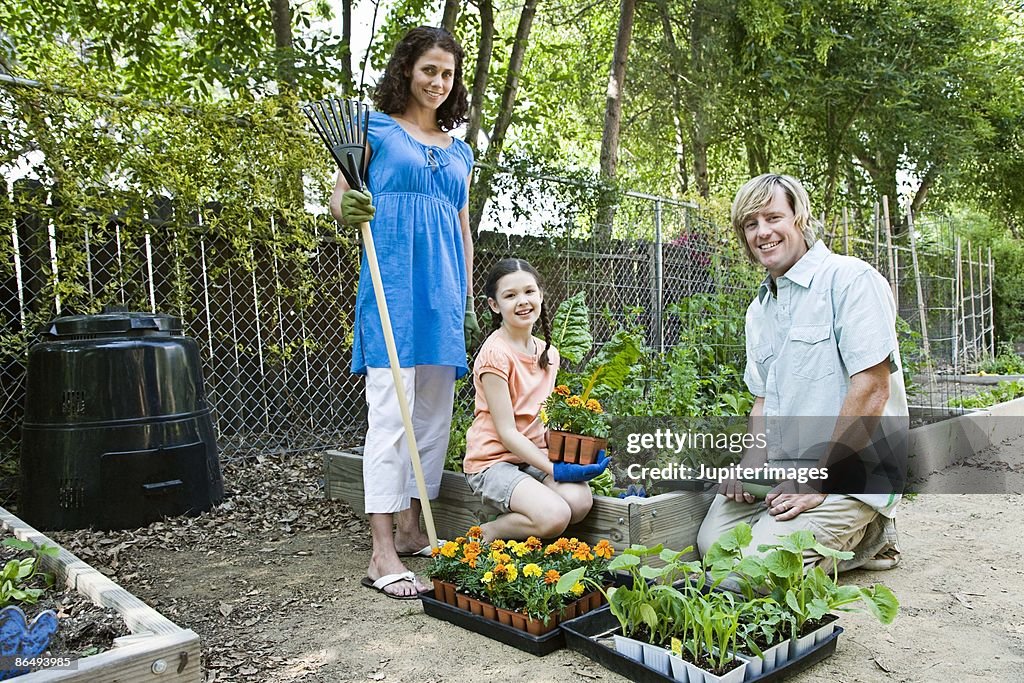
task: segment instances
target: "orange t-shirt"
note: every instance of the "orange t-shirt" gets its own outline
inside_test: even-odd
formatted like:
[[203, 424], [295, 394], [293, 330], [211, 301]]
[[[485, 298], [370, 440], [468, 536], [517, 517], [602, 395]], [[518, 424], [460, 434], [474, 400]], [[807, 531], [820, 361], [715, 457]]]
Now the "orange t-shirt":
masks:
[[509, 452], [498, 435], [482, 387], [482, 375], [486, 373], [497, 374], [508, 382], [516, 428], [542, 450], [546, 450], [546, 427], [539, 418], [542, 403], [553, 391], [560, 360], [557, 349], [553, 346], [548, 350], [549, 364], [545, 370], [540, 367], [538, 361], [546, 342], [535, 337], [536, 353], [528, 354], [512, 348], [498, 331], [490, 335], [481, 347], [473, 367], [475, 394], [475, 418], [466, 435], [467, 451], [463, 465], [467, 475], [480, 472], [496, 462], [505, 461], [520, 464], [521, 459]]

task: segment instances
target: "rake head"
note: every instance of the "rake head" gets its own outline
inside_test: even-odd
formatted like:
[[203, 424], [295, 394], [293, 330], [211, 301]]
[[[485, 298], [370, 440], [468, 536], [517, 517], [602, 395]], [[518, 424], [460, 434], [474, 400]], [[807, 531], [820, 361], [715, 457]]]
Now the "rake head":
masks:
[[369, 106], [354, 99], [327, 98], [300, 107], [328, 149], [351, 188], [362, 191], [366, 170], [367, 158], [365, 152], [369, 121]]

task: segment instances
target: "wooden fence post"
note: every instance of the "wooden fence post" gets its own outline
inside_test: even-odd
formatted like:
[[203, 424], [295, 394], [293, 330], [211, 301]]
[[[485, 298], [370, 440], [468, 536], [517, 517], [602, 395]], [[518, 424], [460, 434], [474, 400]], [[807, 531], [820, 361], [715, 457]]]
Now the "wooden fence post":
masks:
[[916, 247], [916, 239], [911, 208], [908, 204], [907, 211], [907, 225], [910, 237], [911, 252], [917, 299], [917, 305], [922, 337], [924, 353], [930, 364], [931, 356], [926, 312], [921, 283], [921, 279]]

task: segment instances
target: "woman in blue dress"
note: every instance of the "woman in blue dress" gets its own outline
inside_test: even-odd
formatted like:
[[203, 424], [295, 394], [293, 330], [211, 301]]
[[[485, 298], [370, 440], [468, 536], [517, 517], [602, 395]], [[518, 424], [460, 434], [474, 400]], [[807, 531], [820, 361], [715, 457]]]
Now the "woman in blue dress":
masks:
[[[411, 30], [396, 47], [373, 97], [377, 111], [371, 113], [368, 138], [369, 166], [366, 192], [351, 190], [340, 172], [330, 204], [333, 216], [346, 225], [370, 221], [418, 449], [430, 499], [437, 497], [450, 430], [455, 380], [467, 372], [466, 349], [470, 339], [480, 335], [472, 305], [473, 248], [468, 215], [468, 191], [474, 156], [468, 144], [447, 134], [466, 120], [467, 94], [462, 78], [463, 50], [444, 28], [421, 27]], [[429, 553], [429, 541], [420, 527], [420, 503], [365, 254], [362, 258], [356, 306], [351, 372], [365, 374], [368, 421], [363, 464], [365, 508], [369, 516], [373, 546], [365, 584], [394, 598], [411, 599], [429, 587], [405, 567], [400, 556]]]

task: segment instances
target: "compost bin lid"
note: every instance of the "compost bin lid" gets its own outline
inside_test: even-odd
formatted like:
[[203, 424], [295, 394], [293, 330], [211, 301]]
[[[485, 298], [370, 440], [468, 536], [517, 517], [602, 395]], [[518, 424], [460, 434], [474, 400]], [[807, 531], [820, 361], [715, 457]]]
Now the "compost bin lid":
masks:
[[140, 312], [117, 312], [100, 314], [63, 316], [55, 319], [40, 331], [43, 336], [51, 338], [76, 337], [86, 335], [94, 335], [109, 336], [143, 334], [147, 332], [180, 333], [182, 329], [181, 319], [167, 314]]

